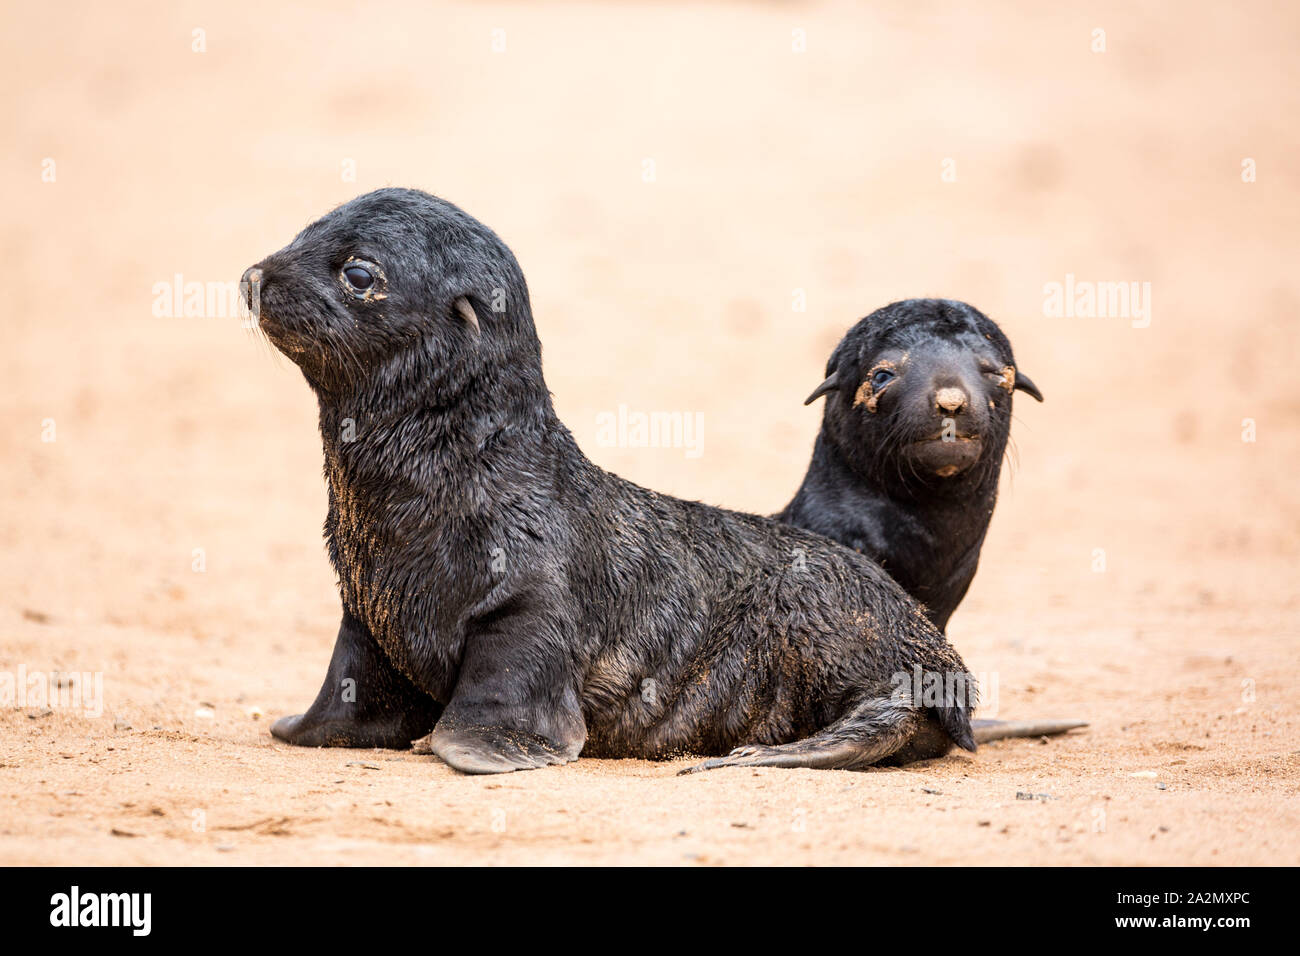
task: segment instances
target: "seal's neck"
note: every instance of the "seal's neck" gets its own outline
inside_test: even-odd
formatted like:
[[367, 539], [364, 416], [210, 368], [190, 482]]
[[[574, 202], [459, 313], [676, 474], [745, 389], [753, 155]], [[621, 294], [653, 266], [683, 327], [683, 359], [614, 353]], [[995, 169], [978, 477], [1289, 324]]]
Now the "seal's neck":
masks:
[[539, 354], [503, 355], [499, 345], [489, 354], [448, 359], [422, 343], [417, 352], [397, 356], [353, 388], [333, 393], [318, 392], [325, 471], [333, 501], [341, 513], [369, 514], [405, 505], [433, 520], [485, 514], [507, 497], [520, 472], [543, 466], [546, 437], [558, 424], [541, 372]]
[[[372, 370], [358, 388], [318, 394], [329, 507], [325, 522], [327, 549], [338, 578], [343, 606], [362, 620], [390, 654], [401, 654], [401, 637], [428, 615], [418, 609], [433, 587], [439, 590], [438, 612], [445, 623], [485, 596], [501, 579], [491, 566], [494, 551], [510, 544], [510, 522], [539, 510], [529, 498], [541, 483], [556, 482], [556, 444], [568, 436], [556, 417], [541, 374], [540, 355], [486, 341], [474, 352], [463, 348], [449, 358], [433, 343]], [[395, 587], [394, 580], [418, 580], [426, 590]]]

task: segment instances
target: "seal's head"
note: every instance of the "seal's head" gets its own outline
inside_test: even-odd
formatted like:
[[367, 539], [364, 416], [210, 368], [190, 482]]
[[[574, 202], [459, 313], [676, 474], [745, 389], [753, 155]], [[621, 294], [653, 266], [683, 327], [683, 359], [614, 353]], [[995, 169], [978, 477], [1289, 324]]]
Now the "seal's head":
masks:
[[245, 271], [240, 289], [259, 329], [300, 368], [317, 393], [333, 395], [377, 376], [399, 385], [402, 378], [433, 377], [446, 392], [486, 367], [508, 365], [520, 349], [525, 353], [515, 367], [541, 365], [523, 275], [512, 253], [491, 230], [449, 202], [414, 189], [386, 188], [367, 193], [339, 207], [305, 228], [289, 245]]
[[826, 379], [805, 402], [828, 394], [822, 431], [854, 469], [883, 483], [939, 485], [958, 485], [996, 475], [1009, 433], [1013, 390], [1022, 390], [1042, 401], [1041, 394], [1029, 378], [1017, 370], [1009, 341], [993, 321], [967, 304], [951, 300], [917, 299], [891, 303], [858, 322], [837, 346], [827, 364]]

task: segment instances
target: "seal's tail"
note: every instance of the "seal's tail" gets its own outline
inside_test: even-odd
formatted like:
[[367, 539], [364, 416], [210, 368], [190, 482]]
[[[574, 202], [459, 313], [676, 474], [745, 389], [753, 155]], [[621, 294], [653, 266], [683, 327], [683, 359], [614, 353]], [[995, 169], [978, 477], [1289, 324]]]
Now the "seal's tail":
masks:
[[933, 714], [945, 731], [957, 746], [971, 752], [975, 752], [977, 743], [982, 741], [977, 732], [973, 732], [973, 724], [978, 723], [971, 721], [969, 709], [965, 701], [955, 701], [946, 706], [939, 706], [932, 709]]
[[975, 752], [979, 738], [972, 733], [972, 713], [978, 705], [979, 691], [978, 682], [952, 650], [945, 646], [944, 654], [931, 663], [932, 674], [925, 675], [927, 679], [931, 676], [938, 678], [937, 686], [941, 688], [939, 699], [933, 700], [928, 687], [924, 682], [918, 690], [923, 703], [957, 746], [970, 752]]
[[980, 744], [1000, 739], [1036, 737], [1061, 734], [1077, 728], [1085, 728], [1089, 726], [1087, 722], [1075, 720], [1002, 721], [986, 719], [979, 719], [972, 722], [974, 741]]

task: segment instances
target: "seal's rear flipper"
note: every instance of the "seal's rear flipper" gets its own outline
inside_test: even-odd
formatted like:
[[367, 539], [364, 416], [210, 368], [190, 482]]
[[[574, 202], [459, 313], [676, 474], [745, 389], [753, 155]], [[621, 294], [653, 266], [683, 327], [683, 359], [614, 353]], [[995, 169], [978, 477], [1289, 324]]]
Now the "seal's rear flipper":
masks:
[[1000, 739], [1037, 737], [1061, 734], [1074, 729], [1089, 727], [1087, 722], [1074, 720], [1004, 721], [979, 719], [972, 722], [974, 740], [980, 744]]
[[865, 701], [856, 706], [846, 715], [810, 737], [780, 745], [754, 745], [737, 748], [725, 757], [712, 759], [680, 771], [679, 775], [726, 767], [754, 767], [759, 766], [820, 769], [860, 769], [880, 762], [905, 746], [925, 720], [925, 716], [908, 702], [879, 698]]

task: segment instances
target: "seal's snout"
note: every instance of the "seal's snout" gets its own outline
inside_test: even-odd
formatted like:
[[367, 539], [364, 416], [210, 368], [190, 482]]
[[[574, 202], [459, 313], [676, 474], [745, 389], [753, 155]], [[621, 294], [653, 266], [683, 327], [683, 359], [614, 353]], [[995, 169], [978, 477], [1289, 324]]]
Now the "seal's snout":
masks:
[[922, 373], [924, 358], [917, 358], [919, 376], [910, 406], [910, 415], [920, 436], [906, 453], [916, 471], [946, 478], [966, 472], [981, 459], [983, 448], [982, 435], [988, 423], [988, 417], [980, 398], [982, 391], [962, 361], [936, 361]]
[[240, 280], [240, 294], [243, 301], [256, 318], [258, 312], [258, 307], [263, 276], [263, 270], [256, 265], [246, 270]]
[[935, 393], [934, 399], [936, 410], [953, 414], [957, 413], [965, 409], [969, 401], [967, 393], [962, 388], [950, 387], [939, 388]]

